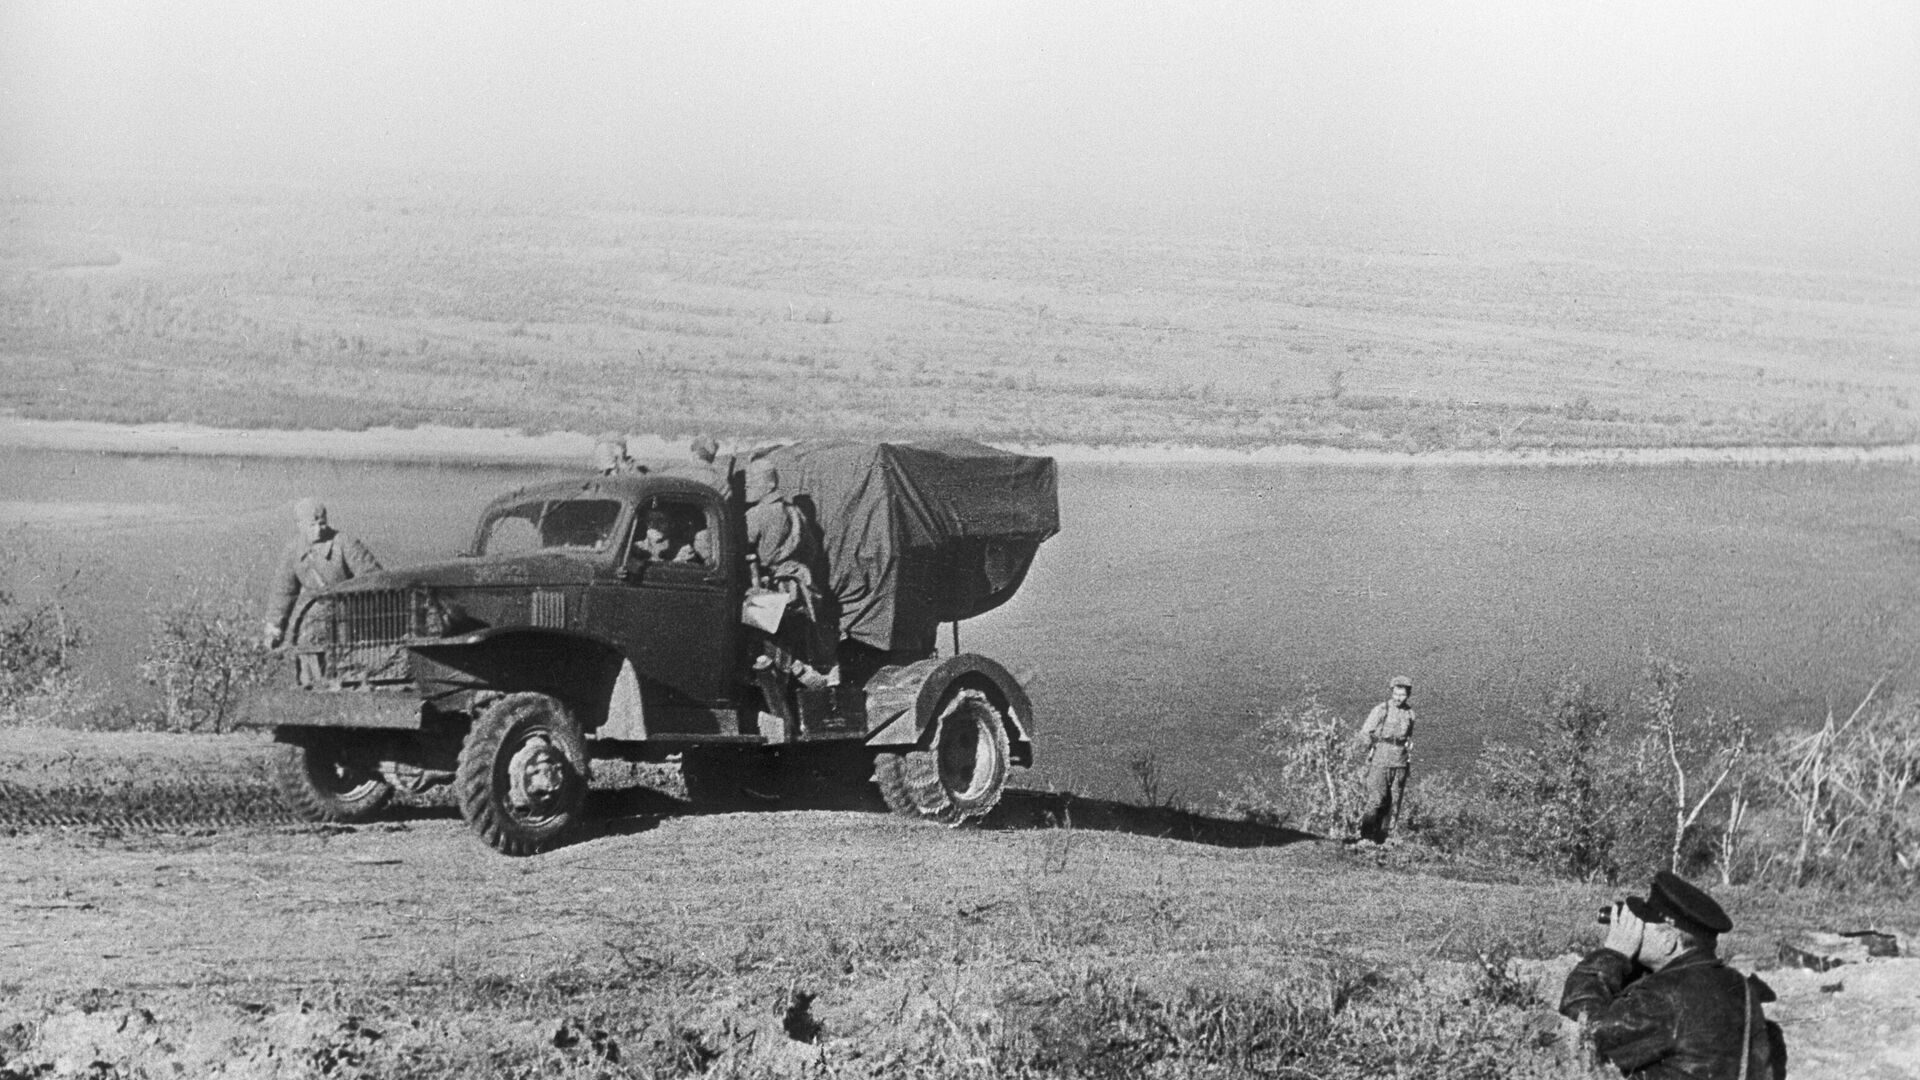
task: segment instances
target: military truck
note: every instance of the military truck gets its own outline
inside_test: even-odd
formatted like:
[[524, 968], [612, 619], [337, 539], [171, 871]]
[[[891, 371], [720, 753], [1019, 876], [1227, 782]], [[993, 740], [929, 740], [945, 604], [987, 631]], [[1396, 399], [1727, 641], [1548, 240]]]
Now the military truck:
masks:
[[376, 816], [394, 795], [452, 783], [460, 812], [483, 841], [504, 854], [527, 855], [553, 846], [581, 816], [593, 760], [679, 761], [690, 798], [707, 798], [753, 777], [824, 773], [849, 784], [874, 784], [894, 812], [954, 825], [985, 813], [999, 801], [1010, 769], [1031, 764], [1036, 721], [1022, 683], [992, 658], [936, 648], [941, 626], [994, 610], [1020, 588], [1040, 544], [1059, 528], [1054, 462], [952, 440], [927, 444], [809, 442], [765, 452], [815, 537], [817, 591], [837, 609], [838, 685], [768, 679], [764, 633], [744, 618], [769, 598], [752, 581], [738, 460], [715, 467], [657, 465], [614, 474], [561, 477], [502, 494], [483, 510], [468, 553], [444, 562], [370, 574], [302, 599], [289, 626], [286, 672], [253, 700], [252, 722], [273, 727], [277, 786], [294, 811], [310, 821], [359, 822]]

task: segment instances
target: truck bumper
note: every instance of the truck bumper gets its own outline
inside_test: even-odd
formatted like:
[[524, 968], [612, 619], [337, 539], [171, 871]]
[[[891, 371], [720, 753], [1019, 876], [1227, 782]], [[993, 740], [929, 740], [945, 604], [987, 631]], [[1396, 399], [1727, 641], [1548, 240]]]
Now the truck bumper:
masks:
[[250, 695], [245, 722], [247, 726], [280, 728], [297, 727], [420, 730], [423, 726], [423, 701], [411, 694], [365, 691], [312, 691], [296, 689], [270, 689]]

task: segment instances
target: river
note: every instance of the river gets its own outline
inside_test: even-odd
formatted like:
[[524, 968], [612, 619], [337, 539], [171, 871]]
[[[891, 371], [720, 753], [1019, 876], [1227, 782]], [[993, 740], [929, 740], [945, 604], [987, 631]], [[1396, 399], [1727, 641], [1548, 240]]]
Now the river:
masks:
[[[1487, 741], [1518, 738], [1548, 690], [1571, 672], [1620, 699], [1634, 692], [1645, 656], [1666, 655], [1692, 668], [1691, 706], [1738, 712], [1769, 726], [1847, 710], [1880, 674], [1909, 679], [1920, 634], [1920, 470], [1905, 465], [1446, 466], [1061, 465], [1062, 534], [1043, 546], [1027, 585], [1007, 606], [961, 627], [962, 647], [995, 656], [1030, 678], [1041, 729], [1038, 766], [1022, 782], [1089, 793], [1136, 795], [1128, 765], [1151, 753], [1162, 772], [1162, 793], [1204, 804], [1257, 762], [1252, 729], [1311, 685], [1355, 723], [1397, 673], [1412, 677], [1421, 716], [1420, 768], [1465, 768]], [[463, 549], [476, 511], [489, 496], [552, 469], [100, 454], [0, 448], [0, 540], [36, 574], [79, 573], [74, 612], [90, 636], [82, 673], [114, 697], [138, 693], [136, 665], [152, 611], [187, 593], [256, 604], [287, 529], [285, 504], [301, 494], [324, 497], [338, 526], [365, 539], [390, 567]]]

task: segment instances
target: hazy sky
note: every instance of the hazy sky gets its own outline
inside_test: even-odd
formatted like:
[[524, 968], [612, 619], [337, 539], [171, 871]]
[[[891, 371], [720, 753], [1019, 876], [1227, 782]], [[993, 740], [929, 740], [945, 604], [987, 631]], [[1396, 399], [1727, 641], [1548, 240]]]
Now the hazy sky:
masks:
[[73, 163], [301, 177], [459, 170], [565, 176], [671, 195], [702, 191], [747, 202], [779, 190], [1018, 203], [1126, 202], [1291, 207], [1337, 204], [1405, 211], [1510, 209], [1566, 215], [1802, 219], [1860, 231], [1913, 230], [1920, 196], [1920, 2], [1220, 2], [1000, 2], [996, 0], [643, 3], [194, 0], [109, 3], [0, 1], [0, 145], [10, 163], [36, 169]]

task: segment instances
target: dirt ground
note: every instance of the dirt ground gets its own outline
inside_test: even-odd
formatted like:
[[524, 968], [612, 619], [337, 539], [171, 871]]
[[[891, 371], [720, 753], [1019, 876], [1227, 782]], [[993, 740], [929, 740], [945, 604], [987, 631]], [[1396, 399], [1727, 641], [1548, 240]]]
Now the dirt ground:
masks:
[[[939, 1002], [939, 973], [985, 955], [1013, 970], [1057, 971], [1091, 955], [1141, 973], [1174, 971], [1271, 984], [1335, 955], [1383, 967], [1462, 963], [1526, 926], [1525, 945], [1542, 955], [1521, 968], [1550, 1001], [1606, 890], [1423, 863], [1417, 853], [1357, 850], [1276, 830], [1182, 827], [1180, 815], [1125, 811], [1033, 793], [1015, 793], [987, 828], [952, 831], [858, 810], [694, 813], [661, 795], [627, 795], [575, 843], [539, 857], [512, 860], [487, 851], [452, 812], [430, 806], [400, 810], [390, 821], [349, 829], [261, 823], [212, 828], [11, 827], [0, 850], [0, 1075], [358, 1075], [346, 1067], [404, 1049], [417, 1070], [453, 1045], [519, 1046], [562, 1058], [593, 1041], [591, 1018], [492, 1021], [498, 1002], [468, 1007], [477, 988], [528, 994], [578, 973], [624, 970], [680, 987], [708, 1030], [760, 1032], [762, 1051], [803, 1071], [819, 1065], [819, 1046], [780, 1034], [781, 1001], [801, 1001], [809, 1023], [871, 1047], [914, 1008]], [[1920, 959], [1876, 960], [1823, 973], [1768, 969], [1797, 1078], [1920, 1077]], [[1808, 914], [1778, 904], [1728, 943], [1744, 967], [1762, 966], [1779, 936], [1811, 927]], [[901, 958], [952, 957], [917, 982], [899, 975]], [[822, 957], [841, 970], [822, 982]]]

